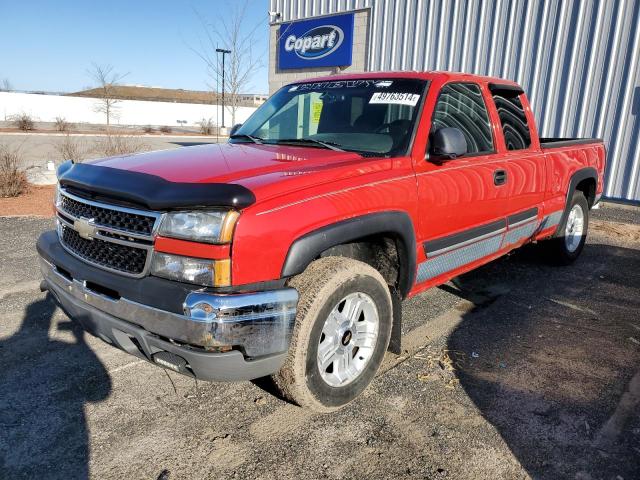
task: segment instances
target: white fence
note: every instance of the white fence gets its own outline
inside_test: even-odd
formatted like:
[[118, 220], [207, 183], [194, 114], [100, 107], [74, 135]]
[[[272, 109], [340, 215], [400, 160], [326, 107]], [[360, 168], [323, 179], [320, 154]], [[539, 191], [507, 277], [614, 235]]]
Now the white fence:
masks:
[[[105, 114], [98, 110], [101, 101], [94, 98], [8, 92], [0, 92], [0, 120], [10, 121], [13, 116], [25, 113], [31, 116], [34, 121], [43, 122], [55, 122], [56, 118], [60, 117], [71, 123], [106, 124]], [[154, 125], [181, 126], [185, 120], [184, 126], [196, 126], [203, 118], [210, 119], [217, 125], [222, 123], [222, 109], [219, 105], [123, 100], [117, 103], [111, 119], [111, 124], [130, 125]], [[242, 123], [257, 109], [253, 107], [239, 107], [236, 112], [235, 123]], [[228, 106], [225, 110], [225, 122], [228, 127], [232, 125], [232, 117]]]

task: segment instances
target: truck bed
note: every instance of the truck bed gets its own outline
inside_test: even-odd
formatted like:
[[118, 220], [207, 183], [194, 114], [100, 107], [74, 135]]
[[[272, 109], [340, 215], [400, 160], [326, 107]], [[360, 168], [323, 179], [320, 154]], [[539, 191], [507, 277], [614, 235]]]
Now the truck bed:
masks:
[[541, 148], [544, 149], [564, 147], [578, 145], [597, 143], [602, 143], [604, 140], [597, 138], [573, 138], [551, 137], [540, 137], [539, 139]]

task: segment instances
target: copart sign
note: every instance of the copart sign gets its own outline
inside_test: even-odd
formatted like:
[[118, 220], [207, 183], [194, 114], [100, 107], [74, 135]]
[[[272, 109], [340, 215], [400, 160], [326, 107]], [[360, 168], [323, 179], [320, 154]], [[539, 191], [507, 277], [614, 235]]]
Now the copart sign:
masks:
[[301, 68], [351, 65], [352, 59], [354, 13], [285, 23], [280, 26], [278, 34], [279, 39], [278, 64], [279, 69], [297, 69]]

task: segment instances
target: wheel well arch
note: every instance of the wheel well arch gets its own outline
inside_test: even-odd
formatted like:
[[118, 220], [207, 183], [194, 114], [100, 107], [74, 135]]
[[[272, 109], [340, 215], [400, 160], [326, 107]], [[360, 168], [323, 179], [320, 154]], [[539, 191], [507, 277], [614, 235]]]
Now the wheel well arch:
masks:
[[386, 211], [359, 216], [328, 225], [312, 231], [298, 238], [291, 244], [282, 268], [281, 277], [289, 277], [302, 273], [313, 260], [327, 255], [345, 256], [363, 261], [378, 269], [391, 286], [395, 287], [402, 298], [406, 297], [414, 283], [416, 268], [416, 241], [412, 220], [406, 212], [396, 211]]
[[575, 190], [580, 191], [584, 194], [587, 200], [590, 209], [592, 207], [595, 201], [596, 191], [596, 178], [592, 177], [588, 177], [579, 181], [575, 187]]
[[360, 238], [353, 241], [333, 246], [320, 253], [319, 257], [336, 256], [351, 258], [368, 264], [379, 271], [389, 286], [397, 289], [399, 287], [400, 271], [401, 273], [400, 259], [403, 254], [402, 249], [402, 243], [397, 238], [392, 235], [383, 233]]
[[573, 173], [570, 179], [566, 199], [566, 207], [568, 207], [574, 192], [578, 190], [582, 191], [586, 197], [590, 208], [592, 207], [597, 188], [597, 172], [595, 168], [591, 167], [586, 167], [580, 169]]
[[[573, 173], [570, 179], [565, 200], [565, 206], [559, 224], [560, 226], [564, 225], [569, 212], [573, 195], [576, 190], [582, 191], [587, 197], [587, 201], [589, 208], [591, 208], [595, 199], [595, 193], [597, 189], [597, 172], [595, 168], [591, 167], [586, 167], [580, 169]], [[591, 192], [593, 192], [593, 197], [590, 198]]]

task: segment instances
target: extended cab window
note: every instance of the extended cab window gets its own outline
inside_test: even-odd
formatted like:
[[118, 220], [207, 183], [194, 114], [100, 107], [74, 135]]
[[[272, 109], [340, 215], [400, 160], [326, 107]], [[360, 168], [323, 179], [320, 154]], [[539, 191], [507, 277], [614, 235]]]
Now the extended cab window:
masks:
[[232, 137], [232, 142], [256, 141], [265, 144], [289, 144], [321, 148], [328, 147], [357, 152], [367, 156], [391, 156], [404, 155], [408, 150], [416, 123], [420, 104], [426, 89], [426, 80], [399, 78], [385, 79], [372, 79], [313, 82], [290, 85], [281, 89], [262, 105]]
[[510, 95], [501, 92], [492, 94], [498, 112], [507, 149], [510, 150], [518, 150], [530, 148], [531, 140], [530, 131], [523, 106], [519, 95]]
[[493, 153], [494, 149], [493, 140], [489, 117], [481, 91], [478, 85], [469, 83], [446, 84], [441, 90], [432, 119], [432, 132], [439, 128], [452, 127], [460, 129], [464, 135], [467, 143], [467, 154]]

